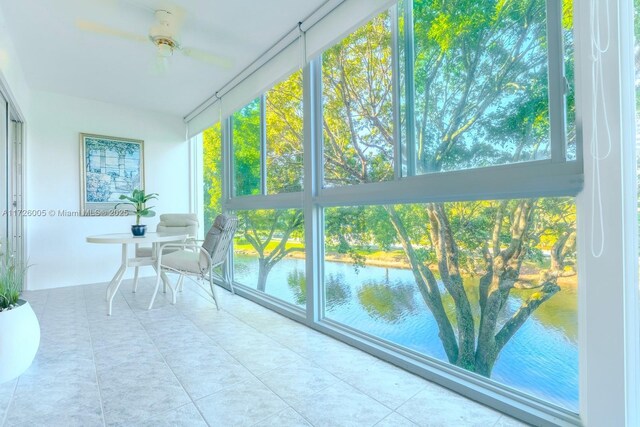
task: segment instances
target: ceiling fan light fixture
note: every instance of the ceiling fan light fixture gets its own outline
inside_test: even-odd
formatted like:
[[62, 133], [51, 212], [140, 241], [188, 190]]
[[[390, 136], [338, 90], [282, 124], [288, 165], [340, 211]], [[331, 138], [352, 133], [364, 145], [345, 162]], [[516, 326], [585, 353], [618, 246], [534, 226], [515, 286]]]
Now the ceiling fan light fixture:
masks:
[[169, 38], [156, 38], [152, 40], [156, 46], [158, 56], [165, 58], [171, 57], [175, 48], [177, 48], [177, 45], [175, 41]]

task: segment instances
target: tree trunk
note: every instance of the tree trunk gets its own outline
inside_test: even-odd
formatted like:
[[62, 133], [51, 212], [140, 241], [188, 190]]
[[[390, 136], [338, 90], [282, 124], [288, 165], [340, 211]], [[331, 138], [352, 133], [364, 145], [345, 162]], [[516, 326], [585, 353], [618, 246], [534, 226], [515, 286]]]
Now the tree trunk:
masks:
[[520, 268], [525, 255], [528, 238], [528, 234], [532, 221], [535, 204], [534, 200], [522, 200], [518, 204], [512, 214], [511, 235], [511, 241], [508, 247], [497, 254], [493, 253], [492, 274], [491, 279], [487, 278], [481, 282], [481, 300], [484, 299], [484, 304], [481, 314], [475, 358], [476, 372], [482, 375], [490, 376], [494, 364], [498, 356], [500, 349], [496, 342], [497, 325], [499, 316], [513, 286], [520, 274]]
[[569, 253], [574, 250], [576, 241], [576, 231], [567, 232], [558, 238], [551, 251], [551, 260], [550, 273], [557, 277], [561, 276], [564, 270], [565, 264], [565, 259]]
[[456, 318], [458, 330], [458, 340], [459, 354], [455, 364], [469, 370], [474, 371], [475, 328], [472, 310], [463, 283], [459, 267], [459, 257], [458, 250], [443, 203], [427, 204], [427, 210], [430, 223], [431, 238], [434, 243], [441, 279], [445, 287], [454, 300]]
[[422, 297], [435, 319], [439, 330], [439, 335], [449, 362], [453, 364], [457, 364], [459, 360], [459, 355], [458, 346], [453, 328], [445, 310], [435, 277], [429, 268], [424, 265], [420, 260], [414, 249], [409, 237], [408, 233], [399, 215], [393, 206], [384, 206], [395, 229], [399, 240], [410, 263], [415, 280]]
[[259, 260], [259, 268], [258, 275], [257, 290], [262, 292], [266, 292], [266, 286], [267, 278], [272, 266], [271, 266], [266, 259], [261, 257]]

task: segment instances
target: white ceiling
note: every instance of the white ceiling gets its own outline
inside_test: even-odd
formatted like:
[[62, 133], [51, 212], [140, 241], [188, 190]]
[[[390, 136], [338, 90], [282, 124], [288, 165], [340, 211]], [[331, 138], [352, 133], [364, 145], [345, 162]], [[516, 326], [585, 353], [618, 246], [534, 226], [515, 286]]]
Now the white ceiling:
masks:
[[[184, 116], [213, 94], [265, 51], [299, 22], [323, 4], [323, 0], [174, 0], [173, 4], [157, 0], [0, 0], [0, 8], [19, 57], [27, 82], [32, 89], [48, 91]], [[207, 51], [230, 60], [232, 65], [226, 68], [174, 53], [164, 74], [155, 69], [155, 49], [151, 42], [138, 42], [113, 36], [79, 30], [77, 20], [91, 21], [119, 30], [146, 36], [154, 22], [153, 10], [175, 7], [176, 3], [186, 11], [186, 18], [180, 34], [181, 45]]]

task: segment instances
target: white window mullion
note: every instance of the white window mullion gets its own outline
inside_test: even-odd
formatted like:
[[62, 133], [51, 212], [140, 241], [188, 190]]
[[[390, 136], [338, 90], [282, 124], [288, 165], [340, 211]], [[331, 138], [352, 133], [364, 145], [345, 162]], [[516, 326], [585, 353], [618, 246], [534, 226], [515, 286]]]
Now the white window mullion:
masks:
[[[222, 120], [221, 127], [222, 156], [221, 163], [221, 175], [222, 179], [221, 198], [221, 208], [224, 213], [229, 213], [229, 202], [234, 192], [235, 184], [234, 180], [233, 159], [232, 117], [229, 117]], [[233, 245], [230, 246], [227, 256], [227, 261], [223, 266], [224, 272], [233, 284], [234, 281], [234, 262], [233, 253], [234, 255]]]
[[392, 41], [392, 82], [393, 128], [394, 150], [394, 178], [397, 180], [402, 177], [402, 143], [401, 132], [400, 89], [400, 68], [399, 64], [400, 58], [399, 37], [398, 6], [394, 5], [390, 10]]
[[267, 192], [267, 153], [266, 130], [266, 96], [263, 94], [260, 98], [260, 161], [261, 183], [261, 194], [266, 196]]
[[303, 70], [304, 134], [304, 183], [303, 204], [305, 223], [306, 278], [307, 288], [307, 307], [306, 311], [307, 323], [314, 324], [322, 318], [323, 302], [322, 278], [323, 250], [322, 213], [321, 208], [313, 201], [319, 193], [323, 179], [322, 152], [323, 133], [322, 124], [321, 59], [317, 59], [310, 62]]
[[415, 133], [415, 107], [414, 54], [413, 7], [413, 0], [404, 0], [402, 4], [404, 8], [403, 12], [404, 16], [404, 38], [398, 42], [404, 43], [405, 55], [405, 127], [405, 140], [406, 168], [406, 176], [412, 176], [416, 175], [416, 165], [417, 159]]
[[566, 99], [567, 83], [564, 72], [563, 36], [562, 29], [562, 0], [547, 0], [546, 6], [547, 10], [548, 68], [548, 90], [549, 102], [550, 142], [551, 160], [555, 163], [561, 163], [566, 161]]

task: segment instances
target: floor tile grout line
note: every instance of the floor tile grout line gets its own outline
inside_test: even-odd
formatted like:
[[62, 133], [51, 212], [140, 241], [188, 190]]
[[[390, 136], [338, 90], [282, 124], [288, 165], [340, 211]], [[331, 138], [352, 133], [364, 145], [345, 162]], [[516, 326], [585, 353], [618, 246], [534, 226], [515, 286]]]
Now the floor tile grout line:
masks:
[[312, 426], [314, 425], [305, 417], [293, 408], [289, 403], [285, 401], [281, 398], [285, 403], [287, 407], [283, 409], [260, 420], [250, 425], [250, 427], [253, 427], [271, 418], [280, 414], [281, 414], [289, 409], [290, 409], [297, 413], [303, 419]]
[[[232, 316], [243, 323], [262, 335], [270, 339], [286, 348], [294, 353], [300, 357], [306, 360], [319, 368], [324, 370], [338, 380], [344, 383], [358, 391], [391, 411], [387, 416], [394, 412], [394, 409], [389, 407], [363, 391], [321, 366], [317, 365], [315, 361], [297, 352], [285, 344], [270, 336], [244, 321], [243, 319], [238, 317], [232, 313], [227, 312]], [[256, 376], [261, 383], [280, 398], [284, 402], [290, 407], [304, 419], [308, 422], [313, 425], [310, 420], [309, 420], [297, 411], [281, 396], [274, 390], [273, 390], [266, 384], [256, 375]], [[329, 385], [315, 392], [310, 396], [314, 396], [319, 393], [331, 387], [331, 385]], [[285, 365], [283, 364], [267, 372], [273, 371], [280, 368]], [[285, 317], [278, 313], [274, 313], [275, 315], [279, 316]], [[351, 347], [361, 352], [363, 352], [355, 347]], [[256, 424], [264, 420], [264, 419], [257, 422]], [[380, 361], [382, 359], [378, 359], [376, 362]], [[425, 388], [416, 393], [417, 394]], [[328, 337], [334, 340], [332, 337]], [[323, 334], [324, 336], [328, 336]], [[383, 419], [387, 417], [385, 416]], [[264, 418], [266, 419], [270, 417]]]
[[[126, 305], [122, 305], [122, 309], [127, 315], [125, 321], [136, 324], [131, 317], [135, 318], [147, 338], [151, 341], [151, 345], [171, 372], [185, 394], [189, 398], [188, 402], [174, 408], [167, 409], [163, 414], [180, 409], [192, 404], [206, 425], [211, 426], [196, 402], [218, 393], [224, 393], [228, 389], [244, 382], [248, 382], [255, 378], [259, 383], [276, 396], [285, 404], [284, 408], [257, 421], [253, 425], [258, 424], [290, 409], [308, 423], [314, 424], [293, 406], [298, 399], [286, 399], [262, 380], [267, 374], [282, 369], [287, 363], [256, 373], [246, 366], [251, 366], [250, 361], [246, 364], [232, 354], [227, 349], [216, 337], [215, 330], [231, 329], [231, 335], [225, 335], [232, 339], [235, 327], [247, 327], [247, 333], [254, 333], [262, 342], [262, 337], [271, 342], [275, 343], [299, 357], [305, 365], [317, 368], [336, 379], [337, 383], [327, 385], [318, 389], [305, 399], [325, 393], [330, 387], [343, 384], [391, 411], [386, 415], [371, 425], [377, 425], [394, 414], [415, 422], [396, 411], [401, 407], [427, 389], [431, 382], [425, 379], [421, 379], [423, 383], [420, 389], [399, 404], [388, 405], [369, 394], [367, 384], [356, 385], [351, 382], [358, 383], [357, 379], [347, 374], [336, 374], [323, 366], [319, 365], [315, 353], [304, 352], [286, 339], [286, 335], [278, 332], [288, 330], [293, 333], [299, 330], [291, 326], [288, 321], [283, 323], [275, 322], [276, 318], [289, 319], [282, 315], [265, 309], [264, 317], [262, 311], [256, 310], [256, 317], [251, 317], [251, 310], [253, 306], [261, 310], [265, 308], [246, 298], [239, 299], [237, 304], [232, 302], [229, 306], [232, 311], [223, 308], [217, 314], [210, 298], [204, 298], [192, 288], [188, 288], [189, 297], [194, 296], [195, 304], [187, 297], [183, 298], [180, 304], [172, 305], [164, 294], [162, 299], [165, 304], [155, 310], [148, 311], [140, 309], [135, 298], [127, 298], [124, 294], [119, 296], [125, 300]], [[245, 380], [234, 382], [213, 393], [195, 399], [187, 390], [174, 369], [166, 360], [171, 355], [163, 353], [150, 333], [157, 322], [168, 320], [169, 328], [174, 319], [181, 322], [180, 318], [186, 322], [176, 329], [190, 328], [192, 324], [194, 334], [208, 338], [204, 343], [210, 342], [215, 344], [220, 353], [229, 356], [229, 362], [234, 361], [247, 370], [249, 374]], [[75, 301], [76, 295], [82, 303], [72, 306], [73, 313], [78, 313], [78, 319], [74, 320], [87, 328], [96, 382], [102, 415], [102, 425], [106, 426], [106, 419], [104, 411], [103, 392], [99, 377], [94, 338], [97, 338], [95, 328], [107, 324], [109, 319], [102, 315], [93, 319], [88, 315], [95, 312], [90, 310], [90, 303], [101, 307], [100, 300], [101, 291], [94, 294], [90, 285], [84, 285], [78, 294], [54, 293], [47, 290], [40, 310], [43, 326], [49, 321], [53, 321], [59, 310], [55, 307], [72, 297]], [[363, 355], [369, 354], [329, 336], [318, 332], [319, 336], [341, 344]], [[260, 320], [269, 320], [270, 316], [274, 316], [274, 329], [268, 328], [264, 330], [259, 329]], [[15, 402], [17, 389], [23, 382], [19, 377], [13, 387], [13, 391], [10, 397], [7, 409]], [[199, 298], [204, 299], [211, 306], [211, 316], [207, 316], [208, 307], [200, 306]], [[495, 422], [489, 425], [497, 426], [502, 419], [508, 419], [507, 415], [496, 413], [497, 417]], [[371, 356], [375, 359], [371, 365], [385, 365], [389, 362]], [[7, 425], [9, 414], [8, 410], [1, 420], [0, 426]], [[160, 335], [153, 335], [157, 338], [165, 331], [170, 330], [163, 327], [158, 329]], [[145, 421], [154, 418], [156, 414], [147, 418], [138, 418], [138, 421]], [[151, 315], [147, 317], [145, 313], [152, 313], [157, 310], [159, 317]], [[79, 318], [83, 310], [85, 314], [84, 319]], [[338, 367], [340, 362], [328, 365]], [[127, 308], [130, 312], [131, 318], [126, 312]], [[300, 324], [304, 327], [316, 332], [307, 326]], [[243, 346], [237, 346], [238, 350], [242, 350]], [[235, 297], [224, 295], [230, 299]], [[310, 345], [315, 345], [312, 339]], [[281, 359], [276, 356], [275, 361]], [[225, 324], [228, 320], [231, 325]], [[246, 345], [250, 345], [250, 339]]]
[[[221, 349], [221, 350], [247, 370], [249, 374], [264, 386], [282, 401], [287, 407], [280, 411], [275, 414], [271, 414], [259, 420], [255, 423], [251, 425], [257, 424], [289, 408], [293, 410], [297, 413], [287, 400], [286, 400], [275, 391], [262, 381], [257, 374], [250, 369], [243, 363], [232, 354], [230, 353], [211, 336], [197, 323], [193, 321], [193, 319], [186, 314], [177, 306], [176, 309], [184, 318], [188, 320], [199, 330]], [[194, 400], [192, 396], [187, 392], [193, 403], [196, 408], [205, 421], [209, 426], [209, 424], [204, 415], [200, 410], [199, 406], [196, 404], [196, 400], [200, 400], [221, 392], [224, 392], [224, 390], [229, 388], [234, 385], [240, 384], [246, 382], [251, 381], [251, 378], [245, 380], [237, 382], [221, 389], [213, 393], [203, 396], [198, 399]], [[252, 326], [248, 324], [230, 312], [221, 308], [220, 311], [224, 310], [226, 313], [247, 326], [251, 328], [261, 335], [266, 336], [264, 332], [260, 331]], [[199, 297], [202, 297], [199, 293], [188, 290]], [[280, 368], [286, 364], [284, 364], [277, 367], [273, 368], [273, 370]], [[311, 424], [311, 422], [305, 418], [302, 414], [299, 414], [308, 422]], [[173, 371], [170, 365], [164, 360], [172, 371]], [[329, 387], [329, 386], [323, 388], [322, 390]], [[271, 372], [272, 370], [270, 370], [266, 372]], [[209, 299], [204, 299], [207, 301]], [[309, 361], [313, 363], [310, 359]], [[271, 339], [271, 337], [267, 337]], [[330, 375], [332, 374], [328, 372]], [[213, 302], [212, 307], [213, 309]]]
[[2, 420], [2, 424], [0, 424], [0, 425], [5, 426], [9, 413], [9, 410], [14, 399], [15, 399], [15, 395], [16, 391], [20, 378], [18, 377], [13, 387], [13, 390], [10, 398], [5, 409], [5, 412]]
[[[425, 384], [422, 388], [418, 391], [395, 408], [394, 411], [395, 412], [401, 407], [405, 404], [410, 400], [417, 396], [419, 394], [426, 390], [428, 387], [429, 386]], [[402, 414], [398, 414], [400, 415], [404, 417]], [[405, 418], [409, 419], [406, 417], [405, 417]]]
[[[126, 303], [133, 316], [140, 325], [145, 332], [155, 349], [162, 358], [164, 362], [170, 370], [180, 385], [180, 386], [193, 404], [193, 401], [191, 397], [168, 364], [166, 360], [155, 344], [144, 325], [140, 320], [136, 312], [128, 301], [126, 297], [122, 296]], [[178, 409], [189, 404], [189, 402], [176, 408], [173, 408], [163, 412], [163, 414], [169, 412], [169, 411]], [[96, 367], [96, 374], [99, 387], [99, 392], [101, 397], [101, 389], [99, 379], [97, 375], [97, 364]], [[103, 421], [106, 427], [106, 419], [103, 406], [102, 408], [103, 412]], [[144, 421], [148, 419], [152, 419], [154, 417], [152, 416], [148, 418], [140, 421]], [[95, 362], [95, 356], [94, 358], [94, 364]], [[208, 423], [206, 424], [210, 427]], [[102, 401], [101, 404], [102, 407]]]
[[[304, 355], [297, 352], [286, 344], [270, 336], [251, 325], [247, 323], [242, 319], [231, 313], [228, 313], [238, 320], [242, 322], [256, 331], [293, 352], [300, 357], [310, 362], [314, 365], [326, 371], [331, 375], [341, 381], [357, 390], [373, 400], [394, 412], [395, 412], [395, 409], [388, 406], [369, 394], [369, 393], [365, 391], [343, 378], [337, 375], [323, 367], [317, 364], [315, 360], [309, 358]], [[398, 407], [402, 406], [406, 402], [425, 389], [428, 386], [425, 384], [422, 388], [408, 399], [404, 400]], [[355, 347], [349, 346], [348, 347], [364, 354], [369, 354]], [[327, 335], [321, 334], [335, 341], [340, 342], [340, 341]], [[269, 372], [281, 368], [284, 364], [277, 367], [267, 372]], [[387, 363], [381, 359], [377, 358], [376, 363], [380, 362]], [[274, 314], [286, 318], [286, 317], [274, 312]], [[329, 385], [322, 390], [330, 387]], [[317, 394], [316, 392], [311, 395]], [[267, 385], [264, 385], [270, 389]]]
[[[302, 358], [309, 361], [314, 365], [326, 371], [340, 381], [360, 392], [380, 404], [394, 412], [408, 401], [426, 389], [431, 382], [425, 379], [420, 379], [425, 383], [422, 388], [401, 403], [395, 408], [393, 408], [376, 398], [366, 391], [344, 378], [336, 374], [317, 364], [316, 361], [307, 357], [276, 338], [270, 336], [245, 321], [241, 318], [232, 313], [227, 311], [230, 315], [262, 335], [270, 339], [286, 348]], [[363, 351], [357, 348], [344, 343], [328, 335], [320, 333], [321, 335], [330, 339], [333, 341], [344, 344], [360, 353], [372, 356], [377, 359], [374, 363], [388, 364], [393, 367], [394, 365]], [[273, 311], [272, 313], [285, 319], [289, 319], [287, 317]], [[271, 370], [272, 371], [280, 368], [285, 365], [282, 365]], [[254, 301], [246, 300], [258, 305]], [[325, 389], [329, 387], [328, 385]], [[313, 393], [314, 395], [318, 393]]]
[[[309, 420], [297, 411], [295, 409], [288, 400], [284, 400], [286, 399], [275, 391], [259, 377], [256, 375], [259, 382], [285, 403], [288, 407], [292, 409], [308, 422], [313, 425]], [[277, 414], [272, 414], [262, 419], [252, 425], [257, 424]], [[265, 373], [271, 372], [284, 366], [284, 364], [267, 372]], [[317, 392], [323, 391], [330, 387], [330, 385], [325, 387]], [[286, 410], [286, 408], [281, 411], [277, 413], [278, 414]], [[317, 393], [312, 393], [313, 396]]]
[[[300, 357], [323, 369], [336, 378], [340, 381], [344, 383], [378, 403], [391, 411], [391, 413], [395, 412], [395, 408], [391, 408], [387, 405], [381, 402], [373, 396], [342, 378], [327, 370], [323, 367], [316, 364], [315, 361], [297, 352], [285, 344], [281, 342], [274, 338], [267, 335], [263, 332], [251, 325], [246, 322], [232, 313], [225, 310], [225, 311], [238, 320], [251, 328], [262, 335], [270, 339], [286, 348], [294, 353]], [[267, 385], [258, 377], [254, 374], [263, 385], [264, 385], [290, 406], [288, 402], [286, 401], [279, 395]], [[361, 350], [354, 347], [348, 346], [364, 354], [368, 354]], [[422, 389], [415, 393], [411, 398], [416, 395], [426, 388], [426, 384]], [[375, 363], [384, 362], [380, 358], [375, 358], [377, 359]], [[398, 407], [402, 406], [402, 405], [407, 402], [410, 398], [401, 403]], [[286, 318], [286, 317], [274, 312], [274, 314], [281, 317]], [[284, 364], [272, 369], [273, 370], [281, 368]], [[331, 386], [327, 386], [320, 391], [324, 391]], [[320, 392], [312, 393], [312, 397], [313, 396]], [[245, 368], [247, 367], [238, 360], [239, 364], [240, 362]], [[331, 337], [328, 337], [333, 340], [338, 341]], [[196, 323], [192, 321], [194, 324]], [[221, 346], [223, 349], [225, 348]]]
[[[164, 362], [173, 375], [176, 380], [182, 389], [189, 398], [192, 404], [196, 409], [203, 420], [207, 426], [212, 427], [209, 423], [197, 404], [196, 405], [196, 401], [208, 396], [204, 396], [198, 399], [194, 399], [194, 398], [187, 390], [184, 385], [180, 380], [169, 363], [168, 363], [164, 354], [160, 351], [145, 325], [141, 322], [139, 317], [135, 310], [132, 310], [135, 317], [141, 325], [147, 335], [158, 353], [162, 358]], [[186, 316], [176, 306], [176, 311], [178, 311], [182, 317], [194, 324], [198, 329], [200, 329], [193, 321]], [[164, 413], [178, 409], [186, 405], [181, 406], [170, 410]], [[211, 341], [215, 343], [207, 334], [202, 331]]]
[[373, 427], [375, 427], [379, 425], [385, 420], [395, 414], [405, 419], [411, 423], [416, 425], [416, 426], [418, 425], [411, 420], [398, 413], [395, 410], [374, 424]]
[[106, 427], [106, 416], [104, 408], [104, 404], [102, 396], [102, 388], [100, 383], [100, 379], [98, 373], [97, 364], [95, 358], [95, 353], [90, 323], [88, 319], [89, 315], [89, 308], [87, 304], [86, 293], [86, 286], [83, 290], [83, 297], [85, 304], [85, 310], [87, 317], [87, 327], [89, 335], [89, 341], [91, 346], [92, 358], [93, 362], [97, 388], [98, 388], [98, 393], [100, 405], [103, 427]]

